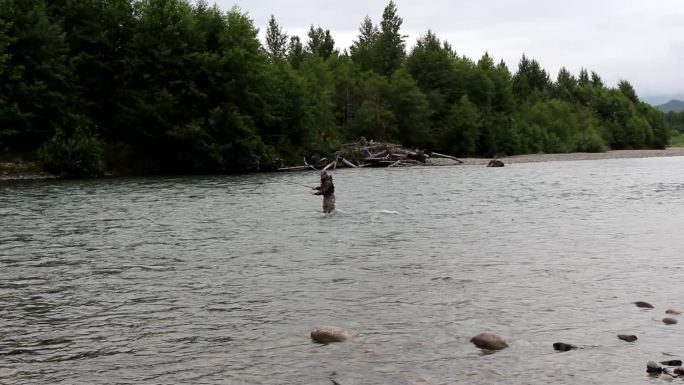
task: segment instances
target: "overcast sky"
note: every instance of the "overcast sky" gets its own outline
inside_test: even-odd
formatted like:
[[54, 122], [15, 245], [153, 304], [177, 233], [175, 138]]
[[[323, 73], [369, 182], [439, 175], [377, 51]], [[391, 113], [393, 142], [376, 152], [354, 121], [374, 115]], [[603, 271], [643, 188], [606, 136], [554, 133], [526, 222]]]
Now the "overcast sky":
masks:
[[[684, 0], [581, 0], [569, 1], [547, 0], [434, 0], [430, 1], [396, 0], [399, 16], [403, 18], [402, 32], [407, 36], [406, 43], [409, 50], [418, 38], [430, 28], [442, 40], [448, 41], [458, 54], [477, 60], [487, 51], [498, 61], [503, 59], [514, 73], [522, 54], [535, 59], [555, 78], [560, 67], [564, 66], [576, 75], [582, 67], [597, 72], [608, 86], [615, 86], [620, 79], [628, 80], [635, 88], [640, 97], [650, 102], [661, 103], [676, 97], [684, 100]], [[304, 41], [310, 24], [317, 25], [330, 30], [339, 50], [348, 48], [358, 35], [358, 28], [367, 14], [377, 25], [389, 0], [354, 0], [336, 1], [314, 0], [214, 0], [222, 9], [227, 10], [236, 5], [252, 19], [263, 35], [271, 13], [288, 35], [299, 35]]]

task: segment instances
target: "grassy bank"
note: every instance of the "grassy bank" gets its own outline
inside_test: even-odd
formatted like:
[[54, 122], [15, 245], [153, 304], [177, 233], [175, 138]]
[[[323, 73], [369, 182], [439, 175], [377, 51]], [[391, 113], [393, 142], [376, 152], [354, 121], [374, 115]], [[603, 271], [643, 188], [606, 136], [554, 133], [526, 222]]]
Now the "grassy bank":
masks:
[[669, 146], [672, 147], [684, 147], [684, 133], [678, 133], [674, 134], [673, 132], [669, 140]]

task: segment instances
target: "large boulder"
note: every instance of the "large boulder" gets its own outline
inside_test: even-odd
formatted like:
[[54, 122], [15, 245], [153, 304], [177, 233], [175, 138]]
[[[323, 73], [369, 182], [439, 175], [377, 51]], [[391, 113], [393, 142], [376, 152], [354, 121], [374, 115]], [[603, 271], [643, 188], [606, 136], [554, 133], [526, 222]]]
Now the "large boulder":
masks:
[[347, 331], [344, 328], [335, 326], [320, 326], [313, 329], [310, 334], [312, 339], [316, 342], [325, 344], [335, 342], [341, 342], [345, 341], [348, 337]]
[[483, 349], [492, 350], [500, 350], [508, 347], [506, 340], [502, 337], [496, 334], [492, 333], [481, 333], [471, 338], [470, 342], [471, 342], [479, 348]]

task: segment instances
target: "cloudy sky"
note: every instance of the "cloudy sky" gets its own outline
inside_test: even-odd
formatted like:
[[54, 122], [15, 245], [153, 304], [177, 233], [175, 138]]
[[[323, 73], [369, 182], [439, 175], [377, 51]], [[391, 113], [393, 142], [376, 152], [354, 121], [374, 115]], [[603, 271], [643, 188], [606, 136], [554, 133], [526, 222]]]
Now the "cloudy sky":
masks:
[[[582, 67], [598, 72], [608, 86], [615, 86], [620, 79], [629, 80], [643, 99], [653, 103], [661, 103], [675, 97], [684, 100], [684, 0], [580, 0], [570, 1], [548, 0], [434, 0], [430, 1], [396, 0], [399, 16], [403, 18], [402, 32], [408, 36], [406, 42], [409, 49], [415, 44], [416, 39], [430, 29], [442, 40], [448, 41], [458, 53], [476, 60], [488, 51], [497, 61], [503, 59], [514, 73], [522, 54], [535, 59], [555, 78], [560, 67], [564, 66], [576, 75]], [[304, 39], [309, 26], [313, 24], [330, 30], [339, 49], [348, 48], [356, 38], [361, 21], [367, 14], [377, 25], [389, 0], [353, 0], [337, 1], [315, 0], [214, 0], [221, 8], [227, 10], [236, 5], [250, 16], [263, 35], [271, 13], [288, 35], [298, 35]]]

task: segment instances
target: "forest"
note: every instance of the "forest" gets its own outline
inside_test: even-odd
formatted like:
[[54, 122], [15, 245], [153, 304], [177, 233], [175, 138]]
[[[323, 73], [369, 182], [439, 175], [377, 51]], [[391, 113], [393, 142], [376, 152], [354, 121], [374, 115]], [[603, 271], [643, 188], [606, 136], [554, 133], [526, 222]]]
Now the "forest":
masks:
[[250, 15], [237, 7], [225, 11], [204, 1], [163, 0], [0, 0], [0, 157], [18, 157], [38, 160], [47, 170], [65, 176], [96, 176], [112, 170], [122, 173], [228, 173], [271, 170], [285, 164], [300, 164], [303, 158], [322, 156], [344, 143], [364, 138], [453, 155], [490, 157], [529, 153], [598, 152], [613, 149], [664, 148], [668, 142], [668, 126], [662, 113], [640, 99], [627, 79], [614, 86], [606, 85], [598, 73], [585, 69], [574, 75], [563, 67], [554, 78], [534, 59], [523, 54], [514, 72], [488, 53], [477, 59], [468, 58], [428, 29], [408, 50], [397, 5], [390, 1], [377, 21], [361, 15], [358, 35], [351, 46], [339, 51], [329, 30], [312, 24], [306, 36], [289, 36], [272, 15], [262, 41]]

